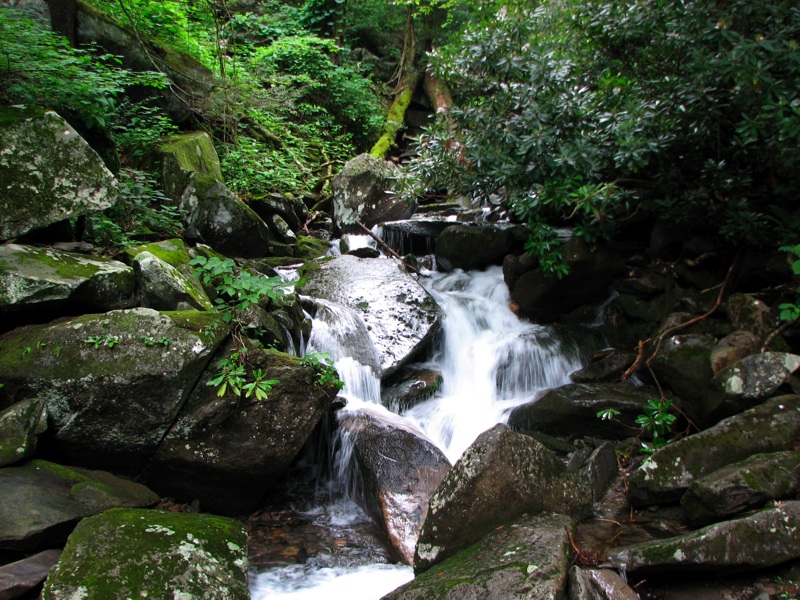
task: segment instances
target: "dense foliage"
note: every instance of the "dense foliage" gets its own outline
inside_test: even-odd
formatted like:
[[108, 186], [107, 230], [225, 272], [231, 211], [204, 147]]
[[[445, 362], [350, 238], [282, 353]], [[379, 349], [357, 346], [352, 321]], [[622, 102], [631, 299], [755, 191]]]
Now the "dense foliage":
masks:
[[727, 242], [759, 245], [782, 239], [796, 232], [799, 218], [792, 199], [800, 178], [800, 154], [796, 153], [800, 131], [800, 9], [791, 3], [774, 0], [755, 3], [745, 0], [728, 2], [651, 0], [582, 2], [563, 0], [543, 3], [534, 10], [501, 10], [493, 23], [470, 28], [459, 44], [438, 50], [431, 57], [437, 73], [451, 85], [458, 105], [423, 138], [419, 159], [413, 163], [403, 189], [408, 195], [443, 190], [481, 202], [507, 205], [519, 218], [531, 221], [542, 236], [531, 247], [543, 256], [553, 243], [547, 224], [572, 223], [580, 235], [605, 235], [615, 221], [641, 210], [653, 211], [693, 228], [714, 228]]

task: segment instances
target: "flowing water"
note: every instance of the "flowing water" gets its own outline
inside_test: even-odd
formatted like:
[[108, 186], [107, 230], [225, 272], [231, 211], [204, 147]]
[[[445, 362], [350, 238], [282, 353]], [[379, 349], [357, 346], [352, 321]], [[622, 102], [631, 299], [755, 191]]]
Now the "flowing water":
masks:
[[[397, 418], [405, 419], [405, 426], [419, 429], [444, 451], [451, 462], [455, 462], [480, 433], [503, 421], [511, 408], [535, 398], [543, 390], [567, 383], [569, 373], [581, 367], [578, 350], [561, 342], [552, 329], [520, 320], [510, 311], [508, 292], [499, 266], [480, 272], [433, 273], [422, 282], [440, 305], [444, 314], [442, 334], [428, 366], [440, 370], [443, 382], [439, 391], [430, 399], [409, 409]], [[375, 600], [411, 579], [413, 574], [409, 567], [377, 563], [361, 565], [331, 566], [314, 558], [308, 564], [273, 567], [251, 577], [252, 599], [337, 597], [347, 595], [349, 599]], [[329, 352], [345, 385], [342, 392], [348, 403], [345, 411], [367, 406], [372, 410], [386, 411], [380, 404], [379, 360], [357, 311], [326, 301], [314, 300], [316, 313], [307, 351]], [[327, 526], [347, 528], [367, 517], [352, 501], [354, 477], [349, 453], [351, 449], [346, 436], [333, 439], [336, 450], [331, 471], [329, 502], [314, 509]]]

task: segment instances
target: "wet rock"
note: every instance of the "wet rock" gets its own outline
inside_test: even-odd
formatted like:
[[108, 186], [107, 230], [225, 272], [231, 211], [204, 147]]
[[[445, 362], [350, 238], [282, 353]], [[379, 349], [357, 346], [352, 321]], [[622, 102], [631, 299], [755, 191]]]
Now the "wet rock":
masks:
[[[624, 439], [636, 434], [641, 428], [635, 422], [649, 399], [659, 396], [658, 390], [648, 387], [637, 387], [629, 383], [596, 383], [592, 384], [570, 384], [547, 391], [541, 398], [514, 408], [506, 421], [511, 429], [522, 431], [538, 431], [553, 435], [582, 435], [600, 437], [606, 439]], [[619, 412], [611, 419], [600, 419], [596, 413], [609, 409]]]
[[779, 452], [755, 455], [743, 461], [726, 466], [692, 482], [681, 499], [681, 505], [686, 511], [691, 521], [696, 524], [705, 524], [721, 520], [748, 510], [761, 507], [770, 500], [781, 500], [794, 497], [800, 489], [800, 452], [792, 451]]
[[532, 514], [556, 511], [578, 517], [585, 515], [591, 506], [592, 496], [588, 483], [577, 474], [569, 471], [558, 458], [533, 438], [510, 431], [503, 425], [498, 425], [480, 435], [456, 463], [432, 498], [428, 514], [419, 537], [414, 563], [415, 572], [421, 572], [474, 543], [497, 526], [524, 513]]
[[268, 217], [265, 221], [279, 242], [293, 247], [297, 242], [297, 238], [296, 236], [286, 221], [279, 215], [275, 214]]
[[759, 351], [760, 342], [756, 335], [750, 331], [742, 330], [736, 330], [718, 341], [711, 354], [711, 363], [712, 369], [715, 374], [739, 360], [744, 358]]
[[576, 565], [570, 569], [568, 591], [566, 600], [639, 600], [639, 596], [615, 571], [608, 569], [581, 568]]
[[158, 70], [167, 75], [171, 84], [161, 89], [155, 88], [139, 89], [138, 94], [152, 95], [173, 121], [180, 123], [188, 120], [195, 112], [195, 107], [207, 101], [214, 84], [213, 73], [201, 63], [189, 55], [148, 37], [142, 31], [135, 31], [87, 3], [78, 1], [76, 19], [76, 41], [81, 45], [96, 44], [109, 54], [121, 57], [121, 67], [136, 71], [154, 71], [153, 60], [157, 56]]
[[24, 597], [36, 592], [44, 582], [50, 570], [57, 562], [61, 554], [61, 550], [46, 550], [23, 559], [0, 567], [0, 598], [7, 600]]
[[637, 575], [649, 573], [679, 570], [683, 572], [739, 572], [750, 569], [770, 567], [800, 558], [800, 501], [792, 501], [747, 517], [715, 524], [685, 535], [633, 545], [613, 550], [609, 555], [609, 562], [618, 568]]
[[514, 245], [515, 237], [512, 226], [504, 224], [490, 224], [458, 224], [447, 227], [436, 239], [435, 245], [436, 261], [441, 270], [448, 271], [458, 268], [465, 270], [476, 270], [485, 268], [493, 264], [501, 264], [504, 256], [510, 253]]
[[178, 269], [160, 259], [148, 251], [143, 251], [136, 255], [133, 266], [137, 279], [137, 286], [140, 305], [158, 310], [210, 310], [213, 306], [211, 302], [198, 281], [184, 277]]
[[3, 197], [3, 209], [0, 213], [0, 240], [8, 240], [64, 220], [103, 210], [113, 205], [117, 197], [116, 181], [99, 156], [69, 124], [56, 113], [5, 106], [3, 123], [0, 127], [0, 148], [4, 149], [0, 157], [0, 187]]
[[274, 216], [278, 216], [287, 225], [289, 230], [293, 232], [297, 232], [305, 225], [308, 218], [308, 210], [302, 201], [287, 195], [267, 194], [267, 195], [251, 199], [249, 202], [250, 207], [267, 223]]
[[383, 385], [381, 391], [381, 403], [393, 412], [400, 413], [430, 398], [440, 387], [442, 383], [442, 375], [439, 370], [413, 365], [407, 365], [396, 372], [389, 382]]
[[33, 398], [13, 405], [0, 413], [0, 467], [10, 465], [32, 457], [36, 449], [38, 436], [47, 429], [47, 409], [42, 399]]
[[754, 454], [765, 452], [774, 452], [789, 449], [800, 437], [800, 396], [789, 395], [774, 398], [758, 406], [723, 420], [713, 427], [674, 442], [657, 451], [640, 466], [629, 478], [629, 499], [633, 505], [645, 505], [678, 500], [691, 483], [698, 478], [730, 464], [744, 460]]
[[194, 172], [179, 201], [179, 209], [183, 212], [185, 225], [198, 233], [203, 241], [217, 251], [225, 255], [247, 258], [275, 255], [292, 255], [275, 238], [264, 221], [259, 218], [257, 214], [222, 183], [217, 182], [207, 188], [202, 178]]
[[723, 410], [729, 413], [738, 412], [765, 400], [774, 394], [800, 366], [800, 356], [792, 354], [775, 352], [765, 352], [748, 356], [721, 370], [715, 377], [715, 381], [722, 389], [726, 395]]
[[598, 502], [602, 499], [618, 475], [619, 469], [615, 447], [612, 443], [607, 442], [594, 449], [586, 461], [581, 470], [584, 477], [589, 481], [592, 492], [593, 501]]
[[[138, 308], [78, 317], [49, 324], [19, 328], [0, 337], [0, 379], [6, 384], [2, 391], [10, 402], [33, 398], [44, 399], [49, 412], [49, 430], [39, 443], [43, 450], [73, 464], [137, 474], [150, 458], [191, 391], [215, 349], [227, 335], [228, 327], [219, 313], [192, 311], [160, 313], [151, 309]], [[148, 344], [147, 339], [164, 340], [169, 343]]]
[[135, 277], [132, 269], [120, 262], [101, 257], [93, 257], [51, 249], [13, 244], [2, 244], [0, 248], [0, 314], [25, 313], [48, 311], [64, 313], [71, 310], [97, 310], [104, 311], [135, 306]]
[[633, 365], [636, 359], [636, 355], [631, 353], [611, 349], [595, 356], [589, 364], [581, 369], [570, 374], [570, 379], [576, 383], [594, 383], [619, 381], [628, 368]]
[[341, 256], [331, 261], [320, 264], [319, 268], [306, 273], [307, 281], [302, 290], [303, 294], [336, 302], [360, 312], [361, 316], [379, 356], [380, 364], [380, 375], [384, 377], [392, 373], [426, 347], [440, 323], [441, 313], [434, 300], [413, 277], [402, 271], [398, 264], [389, 259], [362, 259], [351, 256]]
[[673, 391], [677, 397], [676, 405], [700, 425], [707, 424], [722, 401], [721, 394], [714, 392], [710, 385], [714, 375], [711, 365], [711, 355], [716, 343], [714, 337], [698, 334], [672, 336], [664, 340], [657, 355], [652, 363], [652, 369], [659, 382]]
[[431, 216], [424, 216], [416, 215], [411, 219], [385, 222], [382, 227], [381, 237], [388, 245], [400, 255], [413, 254], [420, 256], [433, 254], [435, 250], [435, 240], [444, 229], [452, 225], [452, 221], [445, 218], [438, 218]]
[[350, 254], [364, 258], [375, 258], [381, 254], [377, 249], [377, 243], [374, 239], [366, 235], [346, 234], [341, 237], [339, 244], [340, 254]]
[[558, 514], [541, 514], [520, 518], [495, 529], [473, 545], [440, 563], [436, 567], [416, 576], [413, 581], [384, 596], [383, 600], [408, 600], [433, 598], [445, 600], [454, 600], [486, 598], [522, 598], [555, 600], [564, 596], [570, 562], [570, 546], [568, 534], [573, 528], [571, 518]]
[[731, 294], [727, 301], [727, 311], [730, 319], [736, 329], [750, 331], [762, 342], [777, 326], [776, 318], [765, 303], [748, 294]]
[[48, 579], [42, 595], [43, 600], [65, 600], [79, 598], [104, 598], [163, 597], [166, 590], [171, 598], [190, 600], [245, 600], [250, 598], [247, 582], [247, 537], [242, 524], [231, 519], [211, 515], [176, 513], [150, 510], [114, 509], [82, 521], [72, 534], [57, 565]]
[[144, 480], [158, 493], [186, 502], [198, 499], [202, 508], [220, 514], [237, 515], [251, 511], [264, 494], [274, 486], [311, 434], [324, 413], [329, 409], [336, 390], [315, 384], [318, 376], [313, 366], [301, 366], [300, 359], [275, 351], [263, 351], [248, 342], [246, 382], [253, 382], [253, 370], [260, 369], [266, 373], [265, 379], [277, 380], [265, 400], [228, 393], [220, 397], [217, 386], [209, 386], [208, 382], [220, 371], [217, 360], [230, 358], [232, 352], [242, 350], [232, 340], [220, 352], [204, 373], [144, 472]]
[[450, 469], [450, 463], [442, 452], [420, 432], [402, 419], [384, 411], [362, 408], [355, 412], [343, 411], [338, 414], [339, 426], [353, 440], [353, 450], [363, 484], [365, 510], [385, 529], [392, 547], [403, 563], [413, 565], [416, 542], [428, 511], [428, 502]]
[[399, 168], [393, 163], [375, 158], [368, 154], [362, 154], [347, 162], [340, 172], [335, 176], [331, 183], [333, 195], [333, 220], [335, 228], [345, 233], [349, 232], [360, 233], [364, 232], [355, 223], [359, 221], [369, 228], [386, 221], [404, 219], [412, 215], [416, 206], [401, 200], [394, 194], [388, 191], [399, 172]]
[[536, 322], [551, 322], [569, 311], [607, 296], [611, 281], [624, 270], [624, 263], [616, 253], [604, 248], [591, 248], [579, 238], [572, 238], [564, 245], [565, 257], [564, 263], [570, 268], [569, 274], [560, 279], [544, 273], [539, 269], [527, 271], [520, 276], [511, 290], [511, 297], [519, 306], [522, 315]]
[[116, 477], [106, 472], [66, 467], [42, 460], [32, 460], [23, 464], [0, 469], [0, 548], [18, 550], [32, 550], [63, 545], [69, 533], [82, 518], [99, 513], [114, 507], [143, 507], [155, 505], [160, 498], [143, 485]]

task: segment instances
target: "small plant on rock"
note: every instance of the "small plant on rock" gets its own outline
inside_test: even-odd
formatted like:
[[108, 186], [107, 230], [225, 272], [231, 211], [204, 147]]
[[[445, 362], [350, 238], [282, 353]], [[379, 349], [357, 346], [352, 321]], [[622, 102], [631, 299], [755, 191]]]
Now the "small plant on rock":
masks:
[[344, 383], [340, 378], [329, 353], [325, 352], [313, 352], [305, 355], [300, 363], [304, 366], [314, 368], [317, 374], [317, 379], [314, 384], [319, 387], [332, 386], [339, 390], [343, 389]]
[[[672, 406], [672, 400], [663, 397], [659, 398], [651, 398], [643, 408], [643, 413], [635, 418], [635, 423], [641, 427], [641, 431], [649, 433], [652, 437], [652, 442], [648, 444], [643, 442], [641, 448], [643, 452], [650, 454], [669, 443], [668, 436], [677, 417], [670, 410]], [[619, 409], [607, 408], [597, 412], [596, 416], [602, 420], [614, 420], [620, 413]]]
[[[790, 302], [779, 304], [780, 315], [780, 319], [788, 323], [793, 323], [800, 319], [800, 286], [796, 290], [796, 295], [795, 302]], [[784, 246], [779, 249], [783, 252], [785, 252], [791, 256], [791, 266], [792, 272], [795, 276], [800, 275], [800, 244], [792, 246]]]

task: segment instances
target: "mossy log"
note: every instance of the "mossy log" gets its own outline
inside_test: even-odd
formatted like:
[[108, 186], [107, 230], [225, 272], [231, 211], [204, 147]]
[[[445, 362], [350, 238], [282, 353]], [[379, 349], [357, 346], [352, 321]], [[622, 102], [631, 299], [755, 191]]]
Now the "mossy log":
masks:
[[370, 152], [371, 156], [380, 159], [384, 159], [391, 148], [395, 143], [397, 134], [404, 126], [404, 121], [405, 113], [411, 101], [413, 93], [421, 75], [417, 72], [412, 72], [406, 74], [398, 86], [395, 98], [389, 110], [383, 133]]

